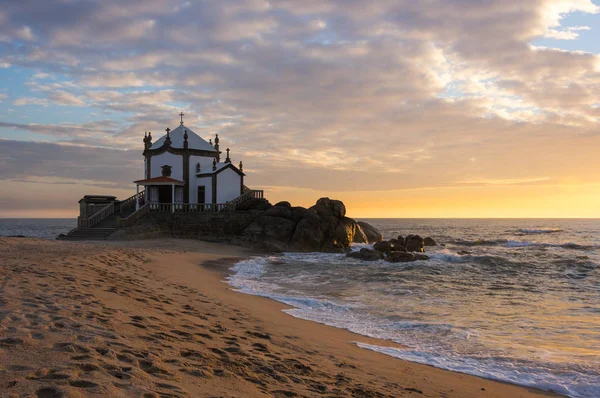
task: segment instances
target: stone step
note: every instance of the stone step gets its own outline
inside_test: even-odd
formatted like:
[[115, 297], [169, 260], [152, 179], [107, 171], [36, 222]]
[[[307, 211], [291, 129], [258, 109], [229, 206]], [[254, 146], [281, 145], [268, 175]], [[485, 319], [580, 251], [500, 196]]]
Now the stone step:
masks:
[[103, 240], [117, 230], [114, 228], [87, 228], [85, 229], [76, 229], [72, 231], [67, 235], [61, 238], [67, 240]]

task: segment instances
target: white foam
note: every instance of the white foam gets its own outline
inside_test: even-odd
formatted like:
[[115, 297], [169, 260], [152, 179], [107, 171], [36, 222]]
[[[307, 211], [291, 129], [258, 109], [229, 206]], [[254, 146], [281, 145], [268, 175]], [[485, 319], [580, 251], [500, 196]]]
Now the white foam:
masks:
[[600, 375], [591, 375], [587, 376], [573, 372], [560, 372], [559, 376], [550, 369], [546, 370], [532, 367], [509, 358], [500, 361], [496, 358], [488, 357], [473, 358], [442, 355], [432, 352], [425, 352], [413, 349], [400, 349], [392, 347], [385, 347], [358, 342], [354, 342], [357, 346], [408, 361], [429, 365], [439, 368], [530, 387], [567, 395], [576, 398], [600, 398]]
[[540, 228], [538, 229], [520, 229], [519, 232], [525, 234], [537, 234], [556, 233], [563, 232], [563, 230], [559, 228]]

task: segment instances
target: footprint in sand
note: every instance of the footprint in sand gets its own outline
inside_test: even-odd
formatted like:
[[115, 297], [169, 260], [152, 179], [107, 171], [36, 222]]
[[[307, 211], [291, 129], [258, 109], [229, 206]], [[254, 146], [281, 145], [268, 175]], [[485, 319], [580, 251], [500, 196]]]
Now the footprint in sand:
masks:
[[0, 339], [0, 346], [9, 347], [14, 346], [21, 345], [24, 343], [22, 339], [9, 337], [9, 338]]
[[47, 388], [42, 388], [36, 391], [36, 394], [35, 392], [37, 398], [60, 398], [65, 397], [65, 393], [61, 390], [57, 388], [51, 387], [45, 387]]

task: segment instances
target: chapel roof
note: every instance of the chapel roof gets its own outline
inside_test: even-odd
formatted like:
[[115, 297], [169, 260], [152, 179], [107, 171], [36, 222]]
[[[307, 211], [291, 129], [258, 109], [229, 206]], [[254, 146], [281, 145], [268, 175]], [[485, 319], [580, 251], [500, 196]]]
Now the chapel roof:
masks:
[[[171, 148], [184, 148], [184, 135], [187, 130], [188, 138], [188, 148], [216, 152], [216, 148], [191, 130], [182, 123], [178, 127], [171, 131], [170, 130], [169, 136], [171, 140]], [[153, 143], [150, 149], [157, 149], [162, 147], [166, 139], [166, 134]]]
[[181, 181], [167, 176], [160, 176], [156, 177], [134, 181], [134, 183], [141, 185], [185, 185], [185, 181]]

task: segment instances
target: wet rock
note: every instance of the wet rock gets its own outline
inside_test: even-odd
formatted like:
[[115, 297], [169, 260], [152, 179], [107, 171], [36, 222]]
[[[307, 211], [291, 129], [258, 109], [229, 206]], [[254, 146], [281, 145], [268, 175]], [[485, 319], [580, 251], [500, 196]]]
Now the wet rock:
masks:
[[384, 257], [383, 253], [379, 251], [365, 248], [361, 249], [360, 250], [360, 251], [348, 253], [347, 256], [348, 257], [359, 259], [365, 261], [375, 261], [383, 259]]
[[412, 253], [397, 251], [392, 252], [388, 252], [386, 257], [386, 261], [394, 263], [407, 262], [422, 260], [427, 260], [430, 258], [424, 254], [416, 253]]
[[434, 239], [430, 237], [426, 237], [425, 239], [424, 237], [424, 246], [437, 246], [437, 244]]
[[373, 248], [378, 251], [381, 252], [387, 252], [392, 250], [394, 246], [393, 244], [387, 241], [382, 241], [374, 244]]
[[424, 239], [418, 235], [408, 235], [405, 239], [405, 245], [407, 252], [424, 252]]
[[404, 262], [409, 262], [416, 261], [415, 256], [413, 253], [401, 252], [389, 252], [385, 259], [389, 262], [395, 263]]

